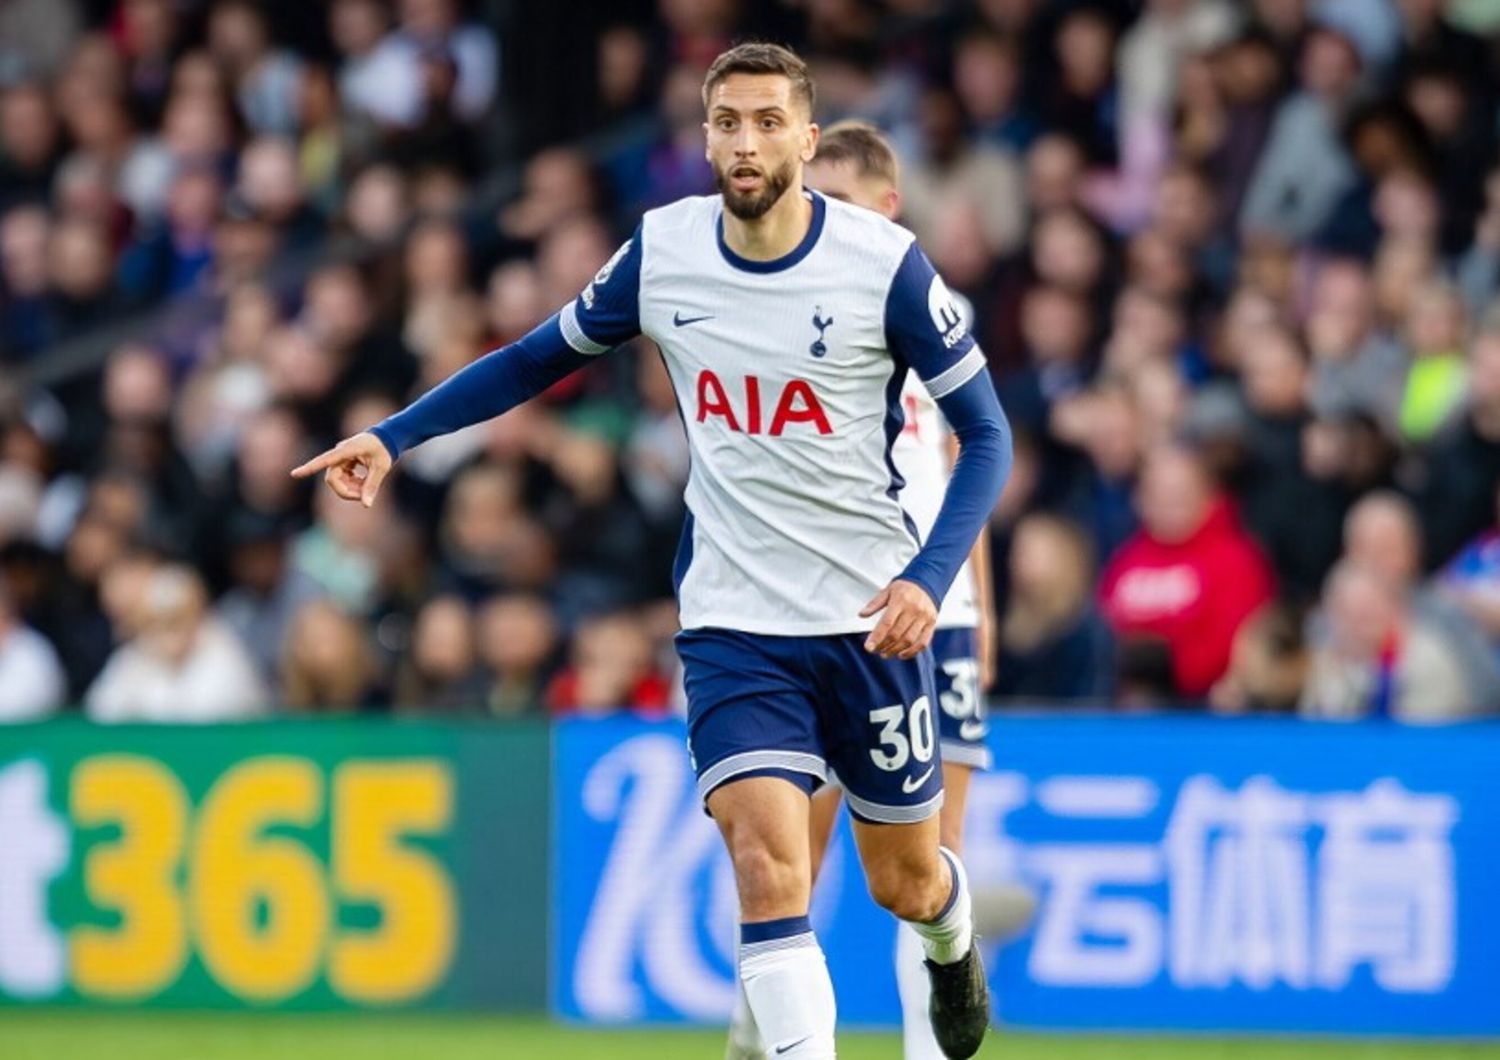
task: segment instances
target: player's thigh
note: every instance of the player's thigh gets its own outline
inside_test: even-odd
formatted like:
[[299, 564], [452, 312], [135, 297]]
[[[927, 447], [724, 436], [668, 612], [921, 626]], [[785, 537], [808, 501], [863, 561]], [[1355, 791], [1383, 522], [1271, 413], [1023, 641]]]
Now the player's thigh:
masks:
[[982, 770], [990, 769], [992, 756], [987, 743], [989, 727], [983, 692], [979, 684], [980, 665], [978, 659], [977, 631], [970, 627], [937, 629], [934, 634], [932, 646], [934, 680], [936, 692], [936, 719], [944, 766], [963, 765]]
[[811, 865], [811, 878], [816, 882], [842, 805], [840, 788], [835, 785], [830, 785], [816, 792], [811, 801], [809, 834]]
[[[706, 805], [716, 788], [744, 777], [777, 776], [809, 795], [827, 778], [822, 735], [817, 724], [816, 707], [794, 638], [775, 638], [724, 630], [685, 630], [677, 635], [676, 646], [681, 659], [688, 710], [688, 746], [700, 797]], [[801, 841], [806, 842], [805, 817]]]

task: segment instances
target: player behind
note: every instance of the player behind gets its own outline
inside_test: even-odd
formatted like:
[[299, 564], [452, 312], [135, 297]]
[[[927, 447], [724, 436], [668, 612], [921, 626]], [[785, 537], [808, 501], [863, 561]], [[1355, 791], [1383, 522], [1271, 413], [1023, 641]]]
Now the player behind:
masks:
[[[986, 542], [982, 535], [941, 604], [932, 643], [937, 695], [936, 721], [941, 749], [944, 799], [940, 814], [941, 842], [949, 850], [960, 853], [965, 805], [971, 772], [990, 765], [982, 692], [991, 682], [993, 607]], [[815, 158], [807, 168], [808, 185], [827, 196], [872, 210], [894, 221], [901, 210], [896, 154], [875, 127], [862, 122], [844, 121], [822, 130]], [[952, 437], [942, 424], [938, 408], [917, 376], [908, 374], [900, 396], [906, 420], [891, 449], [896, 468], [906, 482], [899, 498], [922, 535], [929, 533], [938, 515], [953, 453]], [[922, 971], [921, 938], [914, 930], [899, 931], [895, 968], [902, 1004], [906, 1060], [942, 1060], [927, 1014], [928, 982]], [[841, 804], [837, 784], [818, 791], [811, 810], [812, 869], [815, 880]], [[745, 1060], [765, 1055], [742, 991], [736, 1005], [728, 1056]]]
[[[338, 496], [370, 505], [395, 459], [421, 441], [500, 414], [640, 333], [660, 346], [682, 410], [691, 454], [686, 523], [674, 572], [683, 627], [677, 638], [688, 702], [689, 751], [705, 806], [720, 829], [735, 871], [741, 914], [740, 974], [756, 1023], [777, 1058], [834, 1058], [835, 1002], [823, 954], [810, 927], [810, 794], [834, 771], [842, 783], [872, 896], [921, 935], [932, 990], [931, 1017], [937, 1039], [950, 1058], [974, 1055], [988, 1027], [988, 991], [972, 933], [970, 900], [960, 859], [940, 846], [942, 783], [932, 711], [935, 694], [929, 644], [942, 601], [998, 496], [1010, 463], [1010, 436], [981, 352], [962, 324], [945, 287], [908, 232], [877, 214], [803, 190], [803, 168], [817, 150], [812, 84], [803, 61], [783, 47], [751, 42], [719, 55], [705, 78], [707, 154], [721, 192], [654, 209], [581, 294], [527, 336], [471, 364], [404, 410], [295, 469], [303, 477], [321, 470]], [[909, 366], [921, 376], [959, 438], [960, 454], [932, 532], [921, 542], [897, 499], [900, 483], [888, 454], [903, 421], [898, 398]]]

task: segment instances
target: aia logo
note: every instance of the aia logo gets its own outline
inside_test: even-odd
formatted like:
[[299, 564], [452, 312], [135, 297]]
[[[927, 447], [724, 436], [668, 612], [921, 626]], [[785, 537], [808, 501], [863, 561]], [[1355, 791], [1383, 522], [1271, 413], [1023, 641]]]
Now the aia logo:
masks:
[[816, 306], [812, 319], [813, 326], [818, 329], [818, 337], [811, 345], [809, 349], [813, 357], [822, 358], [827, 352], [827, 347], [824, 340], [826, 329], [835, 322], [831, 317], [823, 319], [821, 313], [821, 306]]
[[704, 423], [710, 416], [722, 419], [728, 430], [755, 435], [781, 436], [789, 425], [800, 423], [812, 424], [820, 436], [833, 433], [823, 406], [809, 383], [801, 379], [792, 379], [782, 387], [771, 415], [768, 428], [763, 427], [762, 380], [755, 376], [743, 376], [743, 420], [719, 376], [706, 369], [700, 372], [697, 383], [697, 422]]

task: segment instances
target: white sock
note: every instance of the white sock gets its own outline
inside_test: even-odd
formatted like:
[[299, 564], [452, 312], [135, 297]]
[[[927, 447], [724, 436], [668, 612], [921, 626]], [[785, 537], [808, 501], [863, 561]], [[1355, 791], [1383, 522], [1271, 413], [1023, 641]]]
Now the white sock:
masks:
[[913, 930], [921, 937], [926, 957], [937, 964], [949, 964], [957, 962], [966, 956], [972, 943], [973, 934], [971, 902], [965, 872], [957, 856], [946, 848], [940, 847], [940, 854], [948, 861], [953, 881], [953, 889], [941, 912], [934, 920], [927, 922], [909, 922]]
[[932, 1031], [929, 1013], [930, 980], [923, 963], [924, 954], [923, 941], [910, 924], [898, 922], [895, 951], [895, 969], [902, 1010], [903, 1048], [904, 1060], [945, 1060]]
[[754, 1020], [759, 1028], [768, 1056], [793, 1060], [834, 1060], [836, 1011], [833, 991], [824, 956], [805, 916], [742, 926], [739, 959], [740, 975]]
[[737, 975], [735, 1001], [731, 1016], [729, 1031], [729, 1042], [733, 1049], [742, 1054], [754, 1055], [765, 1053], [765, 1047], [759, 1028], [751, 1011], [743, 979]]

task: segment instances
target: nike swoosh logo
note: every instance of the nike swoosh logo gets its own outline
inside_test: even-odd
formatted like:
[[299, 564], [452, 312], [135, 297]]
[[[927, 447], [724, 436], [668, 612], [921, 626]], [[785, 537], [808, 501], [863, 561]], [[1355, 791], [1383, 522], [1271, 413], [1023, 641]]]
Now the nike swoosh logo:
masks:
[[911, 794], [919, 790], [934, 770], [936, 766], [930, 766], [926, 771], [916, 778], [909, 777], [903, 780], [902, 787], [903, 794]]
[[680, 327], [707, 320], [715, 319], [712, 315], [708, 315], [693, 317], [682, 317], [679, 311], [674, 313], [673, 322], [675, 327]]
[[813, 1035], [808, 1035], [791, 1043], [776, 1047], [774, 1051], [775, 1055], [783, 1055], [791, 1050], [796, 1048], [810, 1039]]

